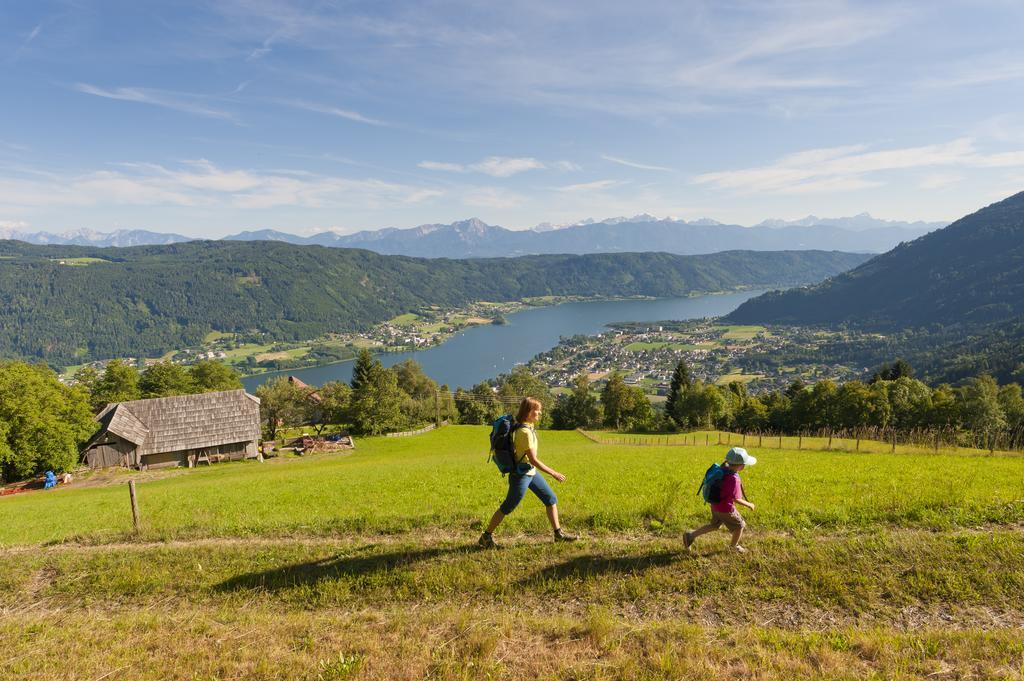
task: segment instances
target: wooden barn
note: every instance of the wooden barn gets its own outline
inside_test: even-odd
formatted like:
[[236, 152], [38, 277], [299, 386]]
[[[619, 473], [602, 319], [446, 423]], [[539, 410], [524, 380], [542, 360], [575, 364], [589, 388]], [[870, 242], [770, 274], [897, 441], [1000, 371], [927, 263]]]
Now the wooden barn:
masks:
[[257, 458], [260, 433], [259, 399], [240, 389], [236, 390], [130, 401], [110, 404], [96, 416], [102, 426], [82, 451], [82, 461], [92, 468], [123, 466], [140, 468], [191, 465], [199, 461], [209, 461]]

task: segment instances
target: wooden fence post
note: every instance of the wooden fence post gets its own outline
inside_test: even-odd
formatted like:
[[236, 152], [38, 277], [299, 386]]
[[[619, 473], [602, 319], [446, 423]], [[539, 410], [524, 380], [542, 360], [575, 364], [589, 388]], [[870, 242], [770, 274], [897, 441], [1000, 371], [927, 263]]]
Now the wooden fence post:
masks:
[[830, 428], [829, 430], [829, 435], [827, 449], [830, 450], [832, 449], [833, 434]]
[[709, 444], [709, 433], [706, 433], [705, 442], [705, 446], [708, 446]]
[[129, 488], [130, 498], [134, 529], [136, 533], [140, 531], [140, 516], [134, 480], [129, 480]]
[[759, 432], [758, 445], [759, 449], [762, 445], [763, 441], [763, 434]]
[[897, 442], [897, 432], [895, 427], [892, 432], [892, 439], [891, 452], [895, 454]]
[[798, 436], [798, 450], [802, 450], [802, 434], [801, 432]]
[[742, 442], [741, 444], [744, 448], [746, 445], [746, 434], [745, 431], [742, 435]]

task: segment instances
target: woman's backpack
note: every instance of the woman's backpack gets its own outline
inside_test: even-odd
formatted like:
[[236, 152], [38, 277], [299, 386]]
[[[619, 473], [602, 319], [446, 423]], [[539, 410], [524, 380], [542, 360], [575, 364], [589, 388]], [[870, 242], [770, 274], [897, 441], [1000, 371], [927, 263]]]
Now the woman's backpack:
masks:
[[504, 475], [511, 473], [517, 473], [521, 463], [516, 461], [513, 439], [515, 431], [524, 426], [524, 424], [517, 424], [509, 413], [498, 418], [493, 422], [490, 437], [490, 449], [489, 460], [493, 460], [500, 472]]

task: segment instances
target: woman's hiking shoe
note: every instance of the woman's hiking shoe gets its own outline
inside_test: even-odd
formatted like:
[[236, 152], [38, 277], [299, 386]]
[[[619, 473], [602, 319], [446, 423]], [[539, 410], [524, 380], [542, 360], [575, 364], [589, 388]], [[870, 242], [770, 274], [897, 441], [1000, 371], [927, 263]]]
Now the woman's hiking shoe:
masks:
[[566, 533], [560, 528], [554, 531], [554, 542], [573, 542], [579, 539], [578, 535], [570, 534]]
[[688, 552], [695, 539], [690, 531], [684, 532], [683, 539], [684, 547]]
[[488, 532], [484, 532], [481, 536], [478, 541], [478, 545], [482, 548], [488, 549], [497, 547], [492, 534]]
[[743, 554], [749, 552], [746, 548], [741, 545], [735, 545], [730, 548], [735, 552]]

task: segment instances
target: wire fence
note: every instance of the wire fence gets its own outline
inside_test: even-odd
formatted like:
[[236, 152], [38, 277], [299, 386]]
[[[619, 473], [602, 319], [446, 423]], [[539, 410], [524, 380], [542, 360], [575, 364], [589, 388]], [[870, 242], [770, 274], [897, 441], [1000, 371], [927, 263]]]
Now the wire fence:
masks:
[[717, 430], [662, 434], [637, 434], [577, 429], [585, 438], [602, 445], [649, 446], [701, 446], [739, 446], [763, 449], [923, 454], [948, 453], [987, 455], [997, 453], [1021, 454], [1021, 438], [1011, 433], [986, 437], [982, 435], [948, 430], [922, 429], [907, 430], [866, 428], [854, 431], [825, 429], [789, 434], [764, 432], [744, 433]]

